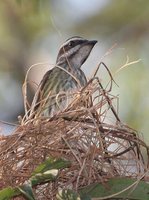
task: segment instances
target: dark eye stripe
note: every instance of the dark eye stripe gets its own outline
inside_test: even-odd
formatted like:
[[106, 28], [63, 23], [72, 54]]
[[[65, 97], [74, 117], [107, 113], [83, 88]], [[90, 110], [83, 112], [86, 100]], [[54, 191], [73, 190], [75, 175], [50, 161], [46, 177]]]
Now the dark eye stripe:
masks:
[[[74, 39], [72, 45], [69, 45], [69, 43], [66, 44], [62, 47], [60, 48], [63, 48], [65, 51], [68, 50], [73, 47], [84, 43], [86, 41], [84, 40], [75, 40], [74, 42]], [[70, 42], [71, 42], [71, 41], [70, 40]]]

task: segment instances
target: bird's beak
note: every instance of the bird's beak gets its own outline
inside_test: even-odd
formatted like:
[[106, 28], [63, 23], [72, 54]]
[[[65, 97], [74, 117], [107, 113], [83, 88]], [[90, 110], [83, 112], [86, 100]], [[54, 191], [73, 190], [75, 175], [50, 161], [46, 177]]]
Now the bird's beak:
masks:
[[86, 43], [92, 45], [93, 46], [99, 41], [96, 40], [90, 40]]

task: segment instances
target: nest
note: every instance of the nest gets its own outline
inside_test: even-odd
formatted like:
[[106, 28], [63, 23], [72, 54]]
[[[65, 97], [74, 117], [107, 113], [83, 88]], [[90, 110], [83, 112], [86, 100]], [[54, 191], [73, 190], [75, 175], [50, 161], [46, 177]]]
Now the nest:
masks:
[[[60, 171], [57, 179], [53, 182], [49, 182], [42, 185], [35, 186], [36, 199], [54, 199], [58, 191], [58, 188], [70, 188], [76, 190], [94, 183], [103, 183], [107, 180], [113, 177], [128, 177], [137, 178], [144, 175], [146, 173], [148, 166], [148, 160], [144, 160], [149, 158], [148, 148], [144, 142], [139, 137], [137, 132], [121, 122], [114, 106], [114, 102], [118, 99], [109, 93], [111, 93], [111, 85], [109, 90], [104, 88], [98, 78], [93, 78], [88, 82], [87, 86], [77, 93], [77, 96], [69, 106], [63, 111], [49, 119], [45, 118], [40, 118], [32, 120], [24, 117], [12, 135], [6, 136], [1, 136], [0, 151], [0, 187], [4, 188], [8, 186], [13, 186], [13, 187], [21, 185], [30, 178], [33, 171], [36, 167], [50, 157], [55, 158], [62, 158], [70, 161], [71, 166]], [[83, 108], [81, 100], [92, 97], [92, 106]], [[147, 179], [146, 175], [143, 179]]]

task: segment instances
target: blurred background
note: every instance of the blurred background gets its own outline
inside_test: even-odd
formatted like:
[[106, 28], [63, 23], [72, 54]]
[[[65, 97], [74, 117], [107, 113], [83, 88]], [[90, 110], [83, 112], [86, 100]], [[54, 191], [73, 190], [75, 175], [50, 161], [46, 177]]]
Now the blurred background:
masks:
[[[99, 42], [93, 50], [89, 58], [82, 68], [85, 72], [88, 78], [89, 78], [101, 60], [106, 64], [111, 71], [118, 86], [114, 85], [112, 94], [119, 97], [118, 105], [118, 109], [121, 120], [144, 135], [145, 139], [149, 142], [148, 130], [149, 106], [149, 68], [148, 64], [149, 54], [149, 4], [148, 0], [134, 0], [136, 1], [124, 0], [119, 1], [115, 0], [67, 0], [63, 1], [55, 0], [25, 0], [6, 0], [0, 2], [0, 94], [0, 120], [17, 123], [17, 116], [24, 114], [22, 89], [22, 85], [24, 81], [25, 75], [30, 66], [35, 65], [30, 72], [29, 81], [39, 83], [43, 75], [48, 69], [52, 68], [55, 62], [59, 47], [67, 38], [78, 35], [88, 39], [97, 39]], [[128, 55], [130, 62], [141, 59], [141, 61], [125, 68], [117, 73], [116, 72], [119, 68], [125, 64]], [[8, 133], [12, 130], [13, 126], [6, 126], [1, 121], [1, 133]], [[35, 84], [31, 84], [28, 94], [31, 100], [35, 89]], [[106, 79], [102, 73], [98, 73], [101, 81]], [[111, 53], [106, 56], [104, 55], [114, 46]]]

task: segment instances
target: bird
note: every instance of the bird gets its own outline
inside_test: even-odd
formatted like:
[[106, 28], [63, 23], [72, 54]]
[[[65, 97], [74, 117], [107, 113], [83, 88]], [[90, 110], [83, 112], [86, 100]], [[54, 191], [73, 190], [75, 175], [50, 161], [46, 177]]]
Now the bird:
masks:
[[82, 37], [78, 36], [73, 36], [65, 41], [60, 47], [59, 51], [57, 56], [56, 63], [52, 69], [46, 72], [41, 81], [34, 96], [31, 106], [29, 117], [32, 118], [43, 116], [41, 117], [52, 117], [62, 111], [68, 106], [72, 99], [73, 93], [78, 90], [84, 87], [87, 83], [87, 79], [84, 73], [81, 68], [81, 67], [89, 56], [92, 49], [97, 42], [97, 40], [87, 40]]

